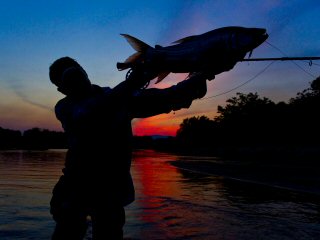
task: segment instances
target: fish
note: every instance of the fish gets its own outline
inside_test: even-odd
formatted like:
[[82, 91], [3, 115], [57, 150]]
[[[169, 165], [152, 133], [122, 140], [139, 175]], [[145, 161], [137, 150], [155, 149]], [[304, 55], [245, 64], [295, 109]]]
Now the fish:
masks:
[[116, 66], [119, 71], [127, 69], [133, 68], [139, 64], [143, 64], [145, 68], [155, 73], [157, 79], [156, 83], [160, 82], [171, 73], [181, 73], [208, 72], [216, 75], [222, 72], [230, 70], [227, 66], [233, 61], [237, 62], [243, 60], [248, 53], [251, 56], [253, 50], [262, 44], [268, 37], [267, 32], [265, 28], [251, 28], [240, 26], [226, 26], [209, 31], [199, 35], [188, 36], [178, 40], [167, 46], [156, 45], [153, 47], [139, 39], [128, 34], [121, 34], [136, 52], [130, 56], [123, 62], [117, 62]]

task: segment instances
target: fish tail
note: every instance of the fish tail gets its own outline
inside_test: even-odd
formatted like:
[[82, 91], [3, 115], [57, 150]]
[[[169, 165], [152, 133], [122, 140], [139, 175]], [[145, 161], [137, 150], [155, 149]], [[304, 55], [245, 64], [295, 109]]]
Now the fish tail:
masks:
[[138, 52], [143, 52], [147, 50], [148, 48], [152, 48], [151, 46], [136, 38], [130, 35], [126, 34], [119, 34], [121, 35], [125, 38], [132, 47]]
[[127, 69], [131, 67], [130, 64], [123, 62], [125, 63], [120, 63], [119, 61], [116, 65], [117, 69], [120, 71]]
[[136, 50], [137, 52], [130, 56], [122, 63], [117, 63], [117, 66], [118, 70], [123, 70], [131, 67], [137, 63], [143, 61], [143, 55], [147, 50], [148, 49], [152, 48], [152, 47], [140, 40], [134, 37], [127, 34], [119, 34], [123, 36], [132, 47], [132, 48]]

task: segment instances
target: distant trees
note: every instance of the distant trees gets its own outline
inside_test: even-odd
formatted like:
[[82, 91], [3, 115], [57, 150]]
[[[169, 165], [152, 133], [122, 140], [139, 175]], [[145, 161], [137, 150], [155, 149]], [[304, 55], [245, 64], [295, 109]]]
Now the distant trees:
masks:
[[45, 129], [34, 128], [27, 130], [22, 133], [16, 130], [4, 129], [0, 127], [0, 149], [37, 149], [60, 148], [66, 148], [67, 142], [67, 138], [63, 132], [50, 131]]
[[296, 98], [291, 99], [290, 102], [292, 104], [298, 104], [296, 103], [304, 104], [308, 103], [308, 104], [317, 102], [318, 100], [319, 102], [320, 94], [320, 76], [310, 83], [310, 87], [306, 89], [301, 92], [297, 93], [297, 94]]
[[[260, 97], [257, 93], [247, 93], [249, 94], [238, 93], [233, 97], [227, 100], [225, 106], [218, 106], [217, 111], [219, 115], [212, 120], [205, 116], [196, 116], [184, 119], [177, 132], [176, 138], [168, 138], [134, 137], [132, 145], [136, 148], [155, 148], [163, 150], [167, 149], [172, 150], [182, 149], [194, 153], [212, 153], [231, 152], [237, 149], [248, 149], [251, 151], [262, 149], [302, 149], [301, 151], [312, 151], [320, 153], [320, 116], [319, 112], [320, 106], [320, 77], [311, 82], [310, 87], [298, 93], [295, 98], [290, 99], [288, 103], [283, 102], [275, 103], [269, 99], [264, 97]], [[30, 149], [67, 148], [67, 141], [65, 133], [36, 128], [31, 129], [22, 133], [19, 131], [0, 128], [0, 149], [8, 149], [13, 148]]]
[[303, 140], [304, 144], [313, 145], [319, 143], [320, 139], [319, 140], [320, 130], [320, 116], [319, 112], [320, 108], [320, 79], [319, 77], [310, 84], [310, 88], [298, 93], [296, 98], [292, 98], [290, 101], [290, 113], [293, 119], [294, 126], [292, 127], [296, 133], [297, 138]]
[[67, 146], [67, 140], [66, 136], [64, 132], [51, 131], [44, 129], [37, 128], [33, 128], [25, 131], [22, 136], [23, 136], [23, 148], [28, 149], [39, 149], [58, 148], [66, 148]]
[[187, 148], [191, 147], [196, 148], [202, 148], [209, 147], [212, 143], [212, 138], [214, 137], [215, 129], [216, 131], [215, 125], [216, 123], [205, 116], [200, 116], [196, 117], [193, 117], [185, 119], [183, 121], [180, 125], [180, 127], [177, 132], [177, 136], [176, 134], [177, 139], [183, 146]]
[[184, 119], [177, 133], [177, 138], [180, 148], [190, 149], [209, 148], [213, 151], [218, 151], [222, 149], [245, 148], [253, 150], [262, 149], [279, 149], [283, 148], [288, 149], [300, 147], [316, 149], [320, 147], [320, 116], [319, 112], [320, 102], [320, 77], [311, 82], [311, 87], [298, 94], [296, 98], [290, 99], [289, 103], [282, 102], [276, 103], [265, 97], [261, 98], [257, 93], [248, 93], [250, 94], [237, 93], [235, 97], [228, 99], [225, 106], [218, 106], [218, 116], [212, 120], [209, 119], [205, 116], [200, 116]]
[[259, 142], [267, 143], [269, 137], [270, 129], [275, 126], [276, 116], [275, 112], [276, 110], [276, 104], [267, 98], [260, 98], [257, 93], [248, 93], [250, 94], [237, 93], [235, 97], [228, 99], [225, 107], [218, 106], [218, 116], [214, 119], [220, 129], [221, 136], [220, 137], [224, 145], [227, 143], [234, 145], [241, 145], [244, 143], [256, 144]]
[[20, 131], [14, 130], [5, 129], [1, 127], [0, 128], [0, 149], [4, 149], [19, 148], [21, 147], [22, 135]]

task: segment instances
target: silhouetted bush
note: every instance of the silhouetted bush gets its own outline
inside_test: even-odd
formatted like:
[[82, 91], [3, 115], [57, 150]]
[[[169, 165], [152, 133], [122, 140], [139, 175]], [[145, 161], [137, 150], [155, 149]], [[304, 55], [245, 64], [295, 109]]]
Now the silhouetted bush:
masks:
[[201, 151], [221, 155], [239, 155], [243, 153], [268, 157], [276, 154], [293, 156], [320, 155], [320, 114], [317, 113], [320, 106], [320, 77], [311, 82], [311, 87], [298, 94], [296, 98], [290, 99], [289, 103], [282, 102], [276, 103], [267, 98], [262, 98], [256, 93], [243, 94], [238, 92], [235, 97], [228, 99], [224, 107], [218, 105], [218, 116], [211, 120], [205, 116], [200, 116], [184, 119], [177, 133], [177, 138], [179, 149], [183, 149], [187, 152], [195, 153]]
[[16, 130], [5, 129], [1, 127], [0, 128], [0, 149], [16, 149], [21, 148], [21, 144], [22, 136], [21, 132]]

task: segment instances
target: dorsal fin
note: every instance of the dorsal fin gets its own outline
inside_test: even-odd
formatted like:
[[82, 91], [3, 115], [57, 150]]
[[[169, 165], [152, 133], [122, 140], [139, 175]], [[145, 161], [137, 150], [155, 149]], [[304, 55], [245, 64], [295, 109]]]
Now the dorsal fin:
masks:
[[142, 41], [134, 37], [127, 34], [119, 34], [123, 36], [134, 49], [139, 52], [142, 52], [147, 51], [145, 50], [152, 47]]
[[178, 40], [173, 42], [173, 44], [185, 43], [186, 42], [194, 40], [198, 35], [191, 35], [193, 36], [189, 36]]

